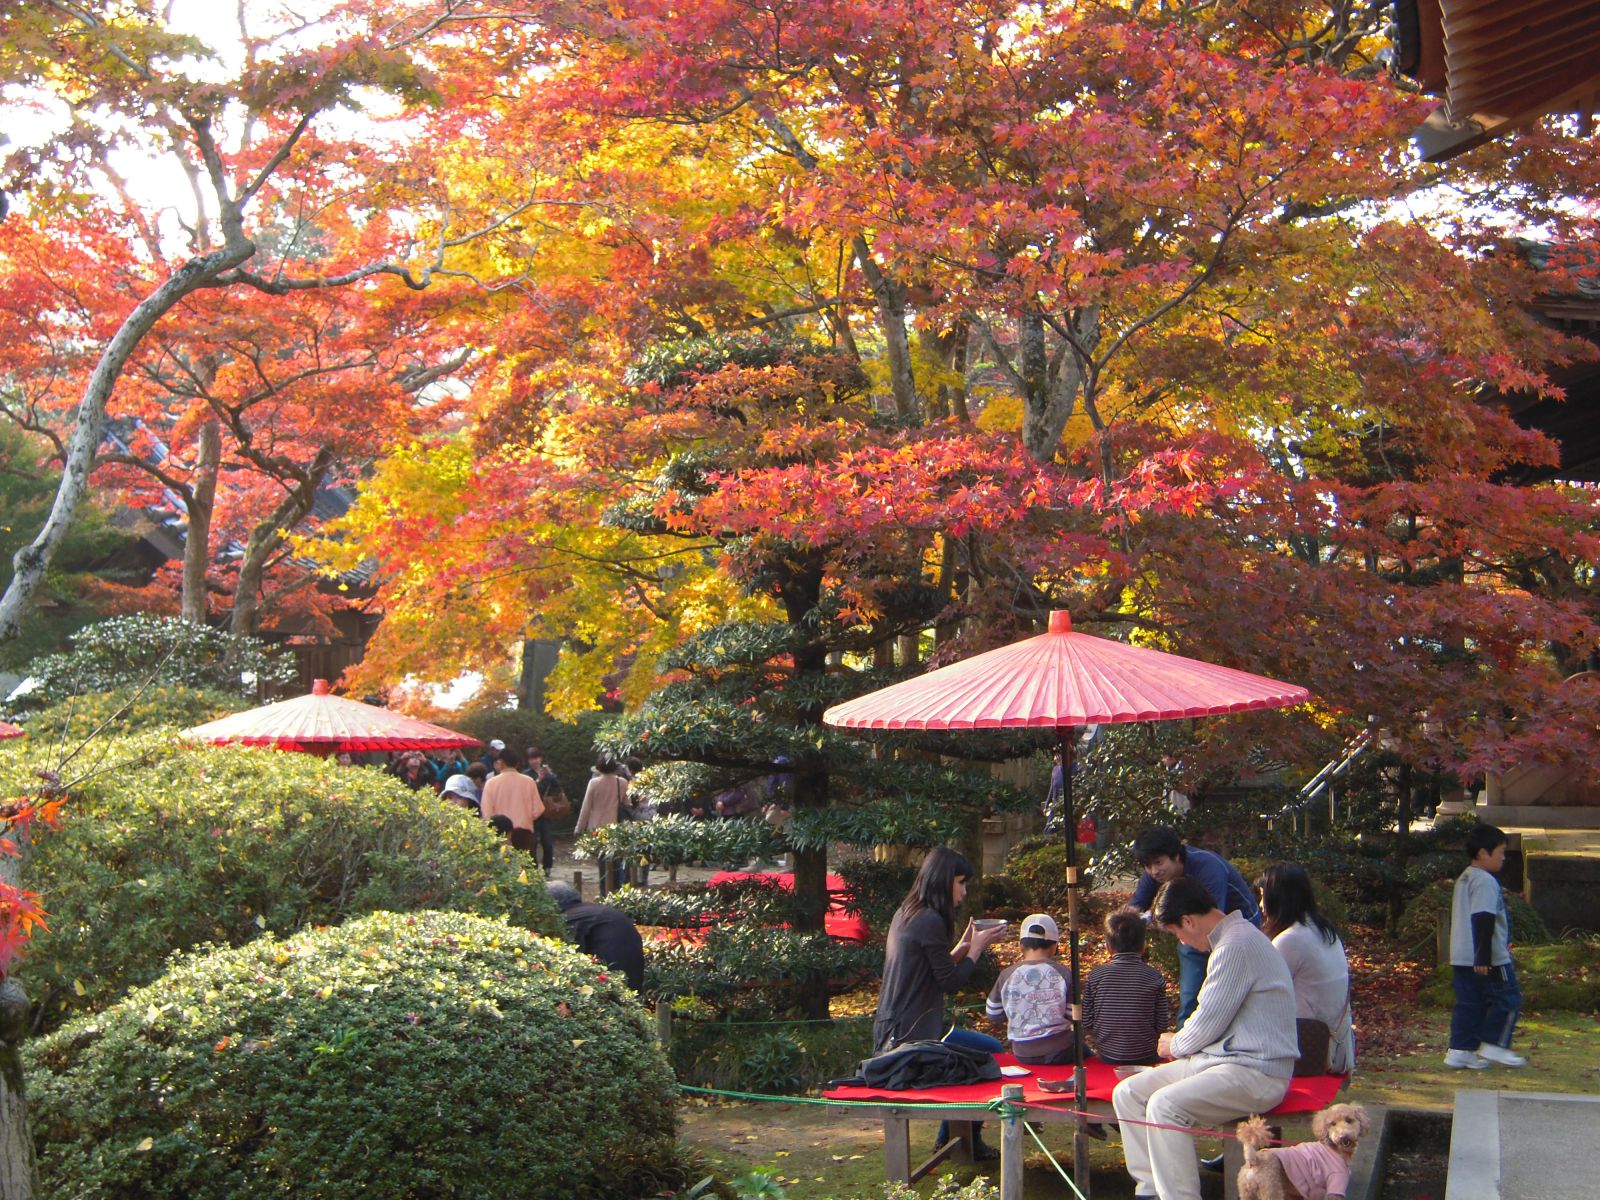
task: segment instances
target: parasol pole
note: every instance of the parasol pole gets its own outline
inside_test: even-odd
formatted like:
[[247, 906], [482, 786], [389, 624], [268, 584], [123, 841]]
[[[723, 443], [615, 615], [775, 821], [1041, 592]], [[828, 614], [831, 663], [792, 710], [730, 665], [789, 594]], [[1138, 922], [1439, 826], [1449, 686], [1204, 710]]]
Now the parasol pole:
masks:
[[1070, 1014], [1074, 1032], [1074, 1108], [1079, 1115], [1075, 1120], [1073, 1145], [1075, 1182], [1086, 1200], [1090, 1190], [1089, 1151], [1086, 1127], [1086, 1084], [1084, 1060], [1084, 1035], [1081, 1023], [1081, 993], [1079, 938], [1079, 898], [1080, 886], [1072, 777], [1076, 729], [1069, 726], [1057, 726], [1061, 752], [1062, 772], [1063, 821], [1066, 841], [1069, 944], [1069, 965], [1072, 993]]

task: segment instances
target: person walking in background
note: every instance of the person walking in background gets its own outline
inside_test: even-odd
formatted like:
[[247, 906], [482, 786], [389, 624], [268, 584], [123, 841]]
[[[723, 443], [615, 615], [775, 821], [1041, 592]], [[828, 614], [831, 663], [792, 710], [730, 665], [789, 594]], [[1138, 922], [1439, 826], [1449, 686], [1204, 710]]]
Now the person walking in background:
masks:
[[1468, 833], [1465, 848], [1470, 863], [1456, 881], [1453, 889], [1450, 952], [1455, 998], [1446, 1065], [1453, 1068], [1482, 1069], [1492, 1065], [1523, 1067], [1527, 1060], [1510, 1049], [1521, 1006], [1520, 988], [1510, 953], [1509, 922], [1504, 893], [1495, 875], [1503, 868], [1508, 844], [1507, 834], [1493, 825], [1479, 824]]
[[1109, 1065], [1149, 1065], [1158, 1062], [1158, 1040], [1171, 1022], [1166, 977], [1145, 961], [1146, 921], [1139, 911], [1126, 907], [1108, 915], [1105, 921], [1106, 942], [1113, 958], [1092, 970], [1084, 986], [1081, 1017], [1091, 1036], [1096, 1057]]
[[515, 848], [533, 854], [535, 849], [534, 825], [544, 810], [535, 781], [519, 773], [520, 759], [516, 752], [502, 746], [495, 754], [494, 766], [495, 774], [485, 782], [479, 810], [485, 820], [504, 815], [511, 823], [510, 841]]
[[468, 809], [475, 813], [479, 812], [481, 800], [480, 790], [466, 774], [454, 774], [447, 779], [440, 794], [442, 799]]
[[[1142, 833], [1134, 842], [1133, 855], [1144, 871], [1129, 902], [1135, 909], [1148, 910], [1159, 888], [1180, 878], [1193, 879], [1206, 889], [1221, 912], [1238, 912], [1244, 920], [1259, 927], [1262, 919], [1253, 894], [1240, 872], [1220, 855], [1184, 844], [1176, 831], [1168, 827], [1156, 827]], [[1179, 1004], [1176, 1026], [1180, 1031], [1195, 1007], [1206, 969], [1206, 953], [1181, 942], [1179, 948]]]
[[1301, 1037], [1302, 1074], [1350, 1074], [1355, 1066], [1348, 958], [1336, 927], [1318, 910], [1310, 877], [1299, 864], [1280, 863], [1271, 865], [1255, 882], [1261, 893], [1264, 918], [1263, 928], [1289, 967], [1295, 992], [1297, 1020], [1303, 1030], [1306, 1022], [1318, 1022], [1326, 1027], [1326, 1062], [1305, 1063], [1311, 1048], [1306, 1037]]
[[[564, 818], [571, 809], [555, 771], [545, 764], [542, 749], [535, 746], [527, 749], [525, 773], [535, 781], [545, 811], [536, 823], [535, 832], [539, 849], [537, 855], [547, 876], [553, 870], [554, 856], [554, 820], [559, 816]], [[559, 805], [562, 810], [559, 814], [555, 811]]]
[[[574, 830], [575, 838], [618, 822], [623, 818], [628, 792], [628, 783], [620, 777], [618, 760], [603, 754], [597, 760], [594, 773], [588, 782]], [[602, 880], [607, 882], [607, 891], [621, 887], [624, 864], [619, 856], [602, 859], [600, 868]]]
[[1180, 1032], [1160, 1035], [1157, 1052], [1171, 1061], [1125, 1078], [1113, 1091], [1113, 1106], [1121, 1126], [1128, 1169], [1135, 1182], [1135, 1196], [1177, 1200], [1200, 1200], [1199, 1170], [1192, 1129], [1211, 1128], [1277, 1107], [1288, 1091], [1297, 1055], [1294, 993], [1288, 966], [1267, 937], [1237, 911], [1221, 912], [1203, 883], [1181, 876], [1162, 886], [1151, 902], [1151, 921], [1209, 958], [1195, 1011]]

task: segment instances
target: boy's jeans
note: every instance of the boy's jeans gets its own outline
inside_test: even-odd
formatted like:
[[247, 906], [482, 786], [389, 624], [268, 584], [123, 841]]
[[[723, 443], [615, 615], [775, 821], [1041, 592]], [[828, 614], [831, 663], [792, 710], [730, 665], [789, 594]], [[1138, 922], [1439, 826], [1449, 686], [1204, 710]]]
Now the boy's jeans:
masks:
[[1487, 975], [1478, 975], [1472, 967], [1453, 966], [1453, 981], [1456, 1000], [1451, 1018], [1450, 1048], [1475, 1052], [1480, 1044], [1487, 1042], [1509, 1050], [1521, 1003], [1521, 994], [1514, 967], [1508, 962], [1505, 966], [1491, 968]]

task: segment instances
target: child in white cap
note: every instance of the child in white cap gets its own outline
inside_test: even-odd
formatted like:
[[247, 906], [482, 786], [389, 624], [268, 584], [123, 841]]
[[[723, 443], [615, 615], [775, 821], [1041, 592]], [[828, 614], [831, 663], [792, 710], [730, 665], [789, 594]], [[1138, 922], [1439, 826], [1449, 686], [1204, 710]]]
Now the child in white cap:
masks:
[[1049, 914], [1037, 913], [1024, 918], [1019, 931], [1023, 954], [1020, 961], [1002, 971], [986, 1002], [986, 1015], [993, 1020], [1006, 1020], [1013, 1053], [1019, 1062], [1039, 1066], [1074, 1062], [1074, 1033], [1071, 1015], [1072, 992], [1070, 971], [1056, 959], [1060, 936], [1058, 924]]

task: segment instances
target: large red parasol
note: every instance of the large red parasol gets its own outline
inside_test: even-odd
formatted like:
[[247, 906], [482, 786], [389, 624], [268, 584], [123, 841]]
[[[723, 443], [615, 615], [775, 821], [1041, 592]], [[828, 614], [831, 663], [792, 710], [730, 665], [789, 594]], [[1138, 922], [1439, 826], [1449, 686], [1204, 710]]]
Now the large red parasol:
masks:
[[26, 731], [19, 727], [0, 720], [0, 740], [25, 736]]
[[[1072, 631], [1068, 612], [1052, 611], [1046, 633], [991, 651], [827, 709], [822, 721], [841, 728], [888, 730], [951, 730], [1009, 728], [1056, 728], [1061, 745], [1069, 892], [1069, 948], [1075, 1021], [1079, 1020], [1078, 875], [1072, 788], [1073, 740], [1069, 731], [1080, 726], [1199, 717], [1290, 706], [1310, 699], [1305, 688], [1200, 661]], [[1087, 1147], [1081, 1122], [1075, 1144], [1075, 1170], [1080, 1188], [1088, 1185]], [[1082, 1031], [1076, 1043], [1076, 1109], [1085, 1110]]]
[[248, 710], [185, 730], [184, 736], [211, 743], [262, 746], [320, 754], [405, 750], [430, 750], [481, 745], [478, 739], [385, 709], [331, 694], [326, 680], [317, 679], [310, 694]]

